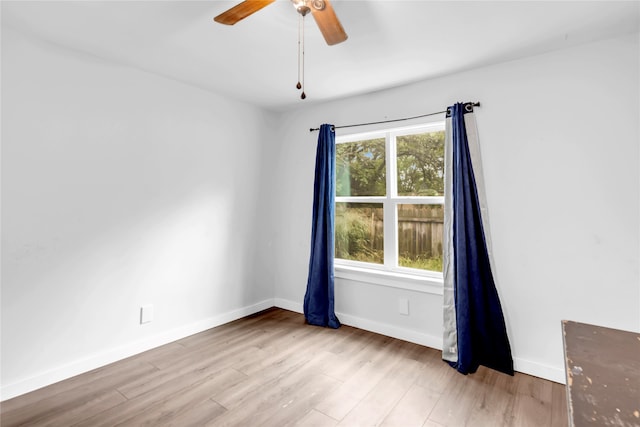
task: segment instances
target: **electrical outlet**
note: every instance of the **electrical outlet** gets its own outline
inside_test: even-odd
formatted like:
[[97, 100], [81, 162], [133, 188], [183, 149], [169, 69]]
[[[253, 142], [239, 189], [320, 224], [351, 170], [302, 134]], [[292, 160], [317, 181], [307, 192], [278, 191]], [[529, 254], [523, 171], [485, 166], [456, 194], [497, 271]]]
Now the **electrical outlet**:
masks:
[[409, 315], [409, 303], [408, 299], [404, 298], [399, 298], [398, 301], [398, 309], [400, 314], [403, 315]]
[[140, 308], [140, 324], [151, 323], [149, 322], [153, 321], [154, 315], [154, 309], [153, 305], [145, 305]]

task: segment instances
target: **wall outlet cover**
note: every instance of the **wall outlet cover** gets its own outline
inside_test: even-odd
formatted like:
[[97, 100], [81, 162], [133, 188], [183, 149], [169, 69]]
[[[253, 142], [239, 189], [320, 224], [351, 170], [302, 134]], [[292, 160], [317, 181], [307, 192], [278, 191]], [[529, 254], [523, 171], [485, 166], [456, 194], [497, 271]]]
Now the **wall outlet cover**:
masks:
[[398, 301], [398, 310], [401, 315], [409, 315], [409, 300], [406, 298], [399, 298]]
[[151, 323], [149, 322], [153, 321], [154, 315], [154, 309], [153, 305], [145, 305], [140, 308], [140, 324]]

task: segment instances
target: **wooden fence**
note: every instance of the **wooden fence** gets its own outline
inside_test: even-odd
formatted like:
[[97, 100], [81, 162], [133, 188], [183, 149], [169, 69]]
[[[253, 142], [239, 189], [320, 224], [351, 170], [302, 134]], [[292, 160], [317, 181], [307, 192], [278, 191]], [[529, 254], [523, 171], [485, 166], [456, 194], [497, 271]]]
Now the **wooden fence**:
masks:
[[443, 205], [398, 205], [398, 234], [399, 254], [413, 259], [425, 257], [429, 258], [442, 256], [443, 238]]
[[[400, 256], [413, 259], [422, 258], [438, 258], [442, 256], [443, 240], [443, 205], [421, 205], [405, 204], [398, 206], [398, 243]], [[381, 251], [383, 247], [383, 238], [384, 230], [381, 209], [362, 209], [360, 213], [362, 220], [368, 224], [369, 234], [369, 248], [374, 251]]]

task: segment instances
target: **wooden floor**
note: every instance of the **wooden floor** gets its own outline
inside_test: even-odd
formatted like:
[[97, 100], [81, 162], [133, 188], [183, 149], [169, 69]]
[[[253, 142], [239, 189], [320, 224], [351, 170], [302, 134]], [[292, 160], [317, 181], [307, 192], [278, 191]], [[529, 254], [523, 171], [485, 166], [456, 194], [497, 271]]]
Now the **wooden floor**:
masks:
[[10, 400], [0, 404], [0, 426], [5, 427], [22, 425], [81, 426], [162, 426], [166, 425], [183, 426], [355, 426], [374, 425], [408, 427], [467, 426], [567, 426], [565, 386], [522, 374], [512, 377], [482, 368], [475, 374], [463, 377], [443, 362], [439, 351], [346, 326], [334, 330], [305, 325], [303, 315], [279, 309], [272, 309], [204, 332]]

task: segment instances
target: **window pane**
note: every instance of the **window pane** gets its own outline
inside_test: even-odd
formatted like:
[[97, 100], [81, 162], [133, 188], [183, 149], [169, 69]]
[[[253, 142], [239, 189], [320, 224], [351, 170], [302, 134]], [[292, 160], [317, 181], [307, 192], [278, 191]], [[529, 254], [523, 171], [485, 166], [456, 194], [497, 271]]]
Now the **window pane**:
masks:
[[385, 196], [386, 190], [385, 138], [337, 144], [336, 149], [336, 196]]
[[443, 234], [443, 224], [444, 210], [442, 205], [400, 204], [398, 208], [398, 245], [399, 251], [398, 262], [399, 266], [442, 272]]
[[438, 131], [397, 137], [397, 174], [398, 186], [397, 191], [399, 196], [442, 196], [444, 192], [444, 131]]
[[336, 206], [335, 221], [335, 257], [337, 258], [382, 264], [384, 263], [383, 248], [383, 205], [379, 203], [375, 204], [353, 203], [345, 203], [337, 202]]

